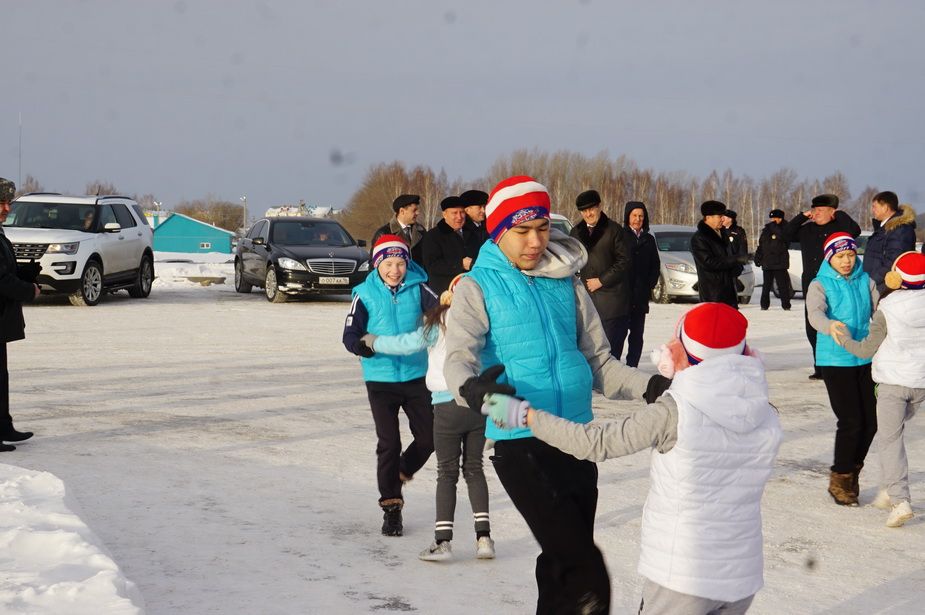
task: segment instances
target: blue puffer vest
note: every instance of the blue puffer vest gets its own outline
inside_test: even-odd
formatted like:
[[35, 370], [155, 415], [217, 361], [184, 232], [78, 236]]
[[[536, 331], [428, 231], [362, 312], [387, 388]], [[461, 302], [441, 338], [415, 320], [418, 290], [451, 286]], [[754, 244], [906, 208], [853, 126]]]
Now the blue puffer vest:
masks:
[[[385, 284], [375, 270], [371, 271], [364, 282], [354, 288], [353, 294], [359, 296], [367, 310], [369, 318], [367, 328], [367, 332], [377, 335], [395, 335], [416, 330], [422, 323], [421, 294], [420, 284], [426, 281], [426, 275], [420, 266], [411, 261], [403, 284], [394, 292]], [[427, 370], [427, 351], [425, 349], [410, 355], [402, 356], [377, 354], [369, 358], [361, 358], [361, 364], [365, 381], [380, 382], [404, 382], [424, 377]]]
[[[822, 264], [815, 279], [822, 284], [826, 296], [827, 310], [826, 314], [829, 319], [844, 322], [851, 337], [857, 340], [867, 338], [872, 309], [869, 276], [863, 271], [861, 261], [857, 260], [854, 268], [847, 278], [837, 273], [827, 261]], [[816, 364], [822, 366], [839, 366], [848, 367], [865, 365], [871, 363], [871, 359], [858, 358], [837, 345], [831, 336], [826, 333], [818, 332], [816, 347]]]
[[[506, 369], [500, 380], [512, 384], [519, 396], [529, 400], [532, 406], [578, 423], [586, 423], [592, 421], [591, 400], [592, 374], [586, 359], [577, 347], [576, 300], [571, 276], [561, 279], [527, 276], [513, 266], [494, 243], [489, 241], [483, 245], [470, 275], [482, 288], [490, 326], [481, 358], [483, 368], [502, 363]], [[493, 440], [502, 440], [532, 437], [532, 431], [526, 428], [504, 431], [487, 421], [486, 437]]]

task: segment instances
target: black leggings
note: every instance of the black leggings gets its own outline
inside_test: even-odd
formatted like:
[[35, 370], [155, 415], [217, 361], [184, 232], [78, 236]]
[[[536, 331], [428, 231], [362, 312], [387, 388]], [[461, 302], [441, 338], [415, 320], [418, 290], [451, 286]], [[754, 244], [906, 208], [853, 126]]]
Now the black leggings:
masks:
[[871, 363], [857, 367], [843, 367], [821, 366], [822, 375], [833, 411], [837, 418], [833, 465], [830, 470], [839, 473], [851, 473], [862, 466], [877, 429], [876, 402], [871, 374]]

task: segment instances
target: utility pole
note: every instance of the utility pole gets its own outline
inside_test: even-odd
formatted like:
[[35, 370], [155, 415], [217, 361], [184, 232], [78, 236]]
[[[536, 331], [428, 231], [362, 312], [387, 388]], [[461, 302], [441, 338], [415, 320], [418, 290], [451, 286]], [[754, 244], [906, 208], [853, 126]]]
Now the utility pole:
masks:
[[247, 199], [246, 195], [239, 197], [243, 204], [243, 217], [242, 236], [247, 230]]

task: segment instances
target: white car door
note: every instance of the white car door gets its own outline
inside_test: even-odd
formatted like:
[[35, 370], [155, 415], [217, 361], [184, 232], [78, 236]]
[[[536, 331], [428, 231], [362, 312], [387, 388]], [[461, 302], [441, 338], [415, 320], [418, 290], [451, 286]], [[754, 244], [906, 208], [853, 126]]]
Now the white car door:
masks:
[[129, 248], [126, 242], [125, 228], [115, 232], [109, 232], [104, 229], [107, 224], [119, 224], [111, 204], [101, 204], [100, 207], [98, 227], [100, 232], [99, 238], [100, 244], [100, 251], [103, 261], [104, 276], [128, 270]]
[[122, 248], [124, 253], [125, 259], [123, 271], [128, 270], [136, 269], [140, 266], [141, 258], [146, 244], [144, 233], [145, 228], [139, 225], [125, 204], [121, 203], [113, 203], [112, 205], [117, 221], [122, 228], [121, 232], [124, 238]]

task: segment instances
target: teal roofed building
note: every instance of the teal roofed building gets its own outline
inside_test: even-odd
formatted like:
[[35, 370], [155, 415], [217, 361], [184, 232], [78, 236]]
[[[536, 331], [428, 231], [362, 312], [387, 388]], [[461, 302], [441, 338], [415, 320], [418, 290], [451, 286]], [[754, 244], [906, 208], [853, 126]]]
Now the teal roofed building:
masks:
[[154, 227], [153, 235], [154, 251], [193, 253], [215, 252], [231, 254], [233, 250], [233, 241], [236, 237], [235, 233], [178, 213], [173, 213]]

